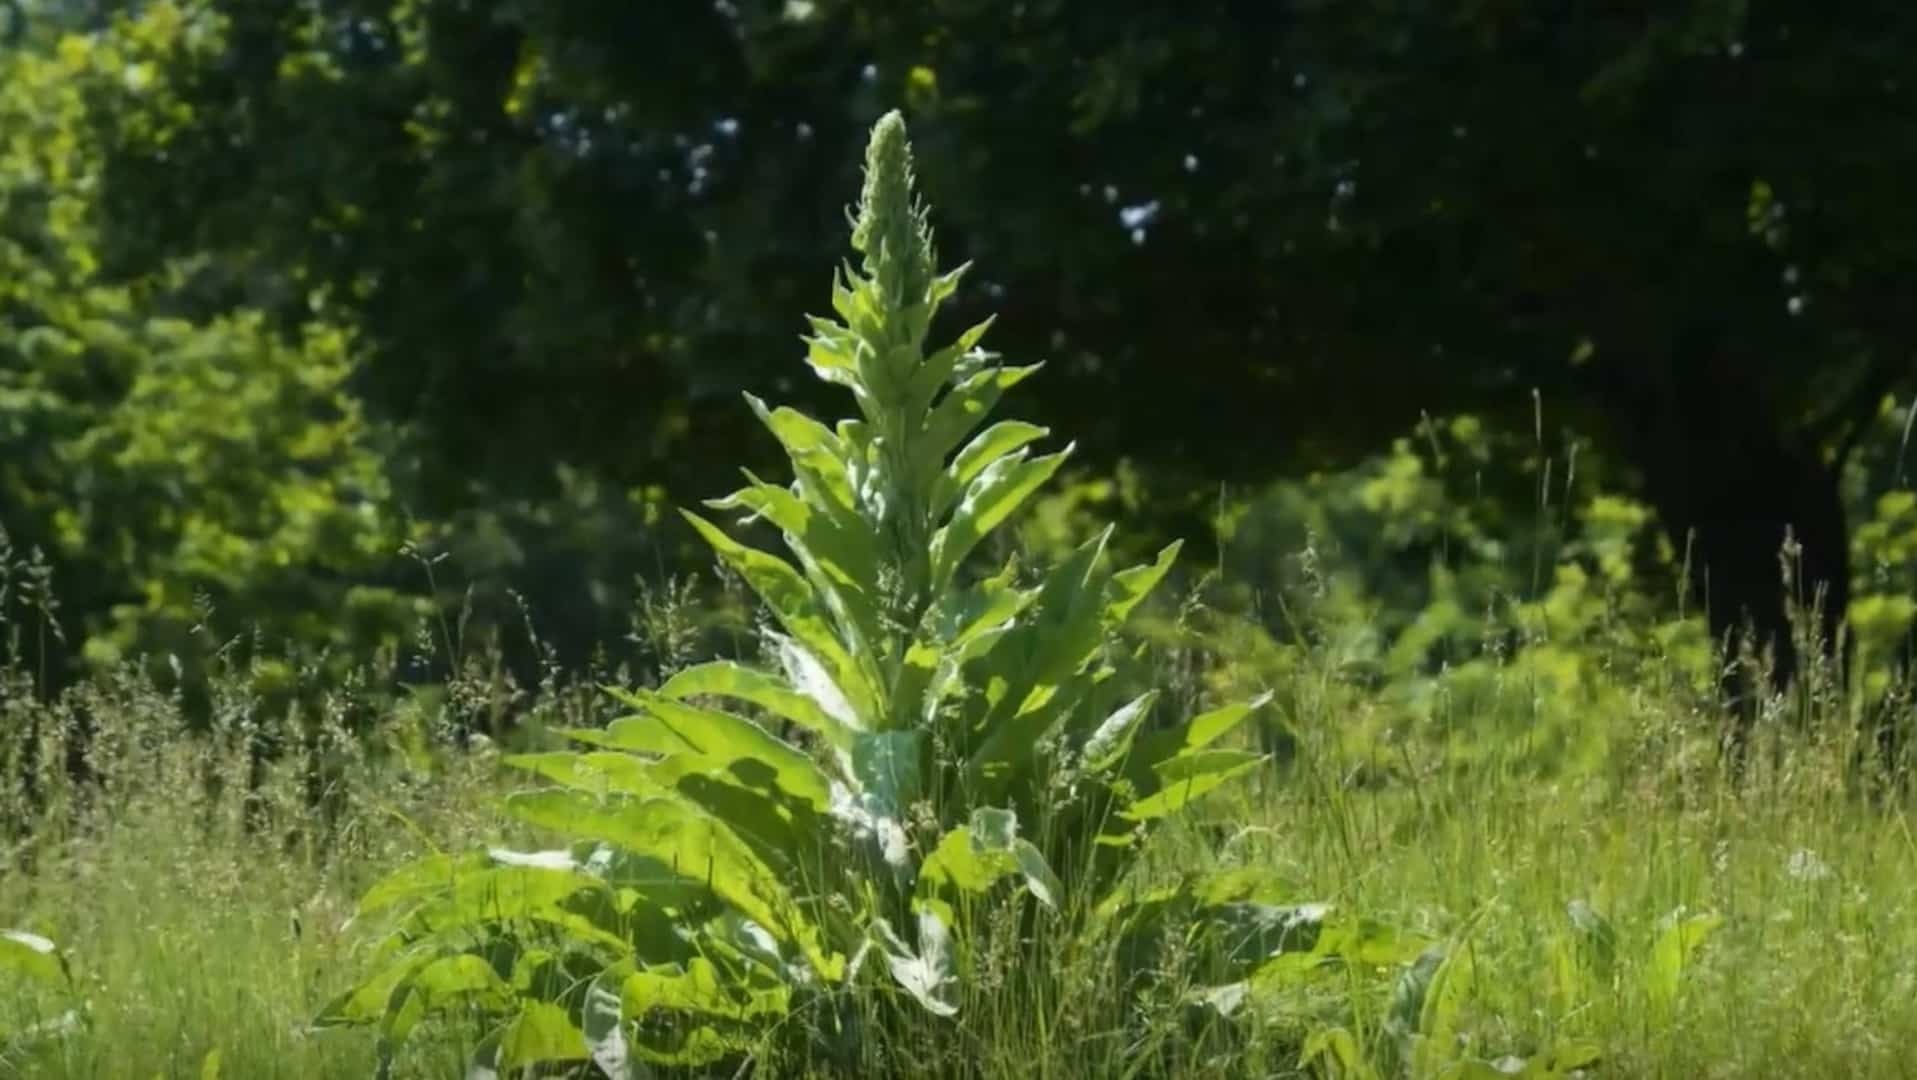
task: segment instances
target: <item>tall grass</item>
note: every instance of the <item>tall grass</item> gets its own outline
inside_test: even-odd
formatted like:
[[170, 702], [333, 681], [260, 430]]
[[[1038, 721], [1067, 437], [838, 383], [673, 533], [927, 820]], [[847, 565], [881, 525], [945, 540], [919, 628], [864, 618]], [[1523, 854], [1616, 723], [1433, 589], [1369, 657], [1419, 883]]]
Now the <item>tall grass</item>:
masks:
[[[1777, 702], [1741, 781], [1728, 778], [1715, 747], [1720, 723], [1683, 672], [1648, 673], [1640, 657], [1595, 668], [1629, 673], [1581, 723], [1603, 727], [1603, 756], [1589, 767], [1538, 769], [1532, 750], [1473, 754], [1468, 768], [1407, 751], [1381, 780], [1376, 753], [1358, 753], [1345, 735], [1379, 693], [1320, 645], [1288, 667], [1283, 717], [1298, 750], [1264, 782], [1208, 808], [1208, 821], [1162, 836], [1150, 857], [1159, 868], [1252, 866], [1277, 871], [1305, 898], [1326, 898], [1433, 941], [1454, 937], [1471, 959], [1457, 1022], [1477, 1058], [1531, 1057], [1569, 1039], [1601, 1050], [1600, 1076], [1905, 1076], [1917, 1073], [1917, 851], [1905, 795], [1859, 781], [1856, 719], [1840, 695]], [[425, 756], [375, 752], [408, 741], [401, 718], [330, 759], [331, 819], [321, 824], [309, 809], [309, 761], [295, 753], [251, 778], [247, 742], [230, 732], [182, 739], [178, 702], [128, 673], [101, 678], [47, 703], [17, 671], [6, 685], [5, 847], [0, 849], [0, 925], [46, 934], [67, 950], [70, 986], [0, 986], [0, 1075], [67, 1077], [203, 1076], [286, 1077], [367, 1076], [374, 1054], [370, 1035], [307, 1030], [315, 1009], [354, 977], [365, 938], [351, 921], [353, 900], [376, 875], [431, 846], [513, 835], [491, 810], [502, 782], [487, 755], [428, 738]], [[1072, 1076], [1293, 1074], [1312, 1033], [1341, 1026], [1372, 1048], [1386, 1042], [1395, 971], [1369, 971], [1246, 1004], [1229, 1023], [1177, 996], [1177, 980], [1142, 998], [1100, 977], [1104, 963], [1039, 936], [985, 958], [964, 989], [963, 1025], [875, 1006], [865, 1012], [854, 1058], [836, 1063], [760, 1059], [758, 1075]], [[1430, 722], [1500, 740], [1539, 708], [1537, 681], [1507, 660], [1488, 691], [1439, 710]], [[471, 1033], [448, 1026], [411, 1043], [401, 1075], [460, 1076]], [[1674, 920], [1702, 914], [1723, 920], [1674, 970], [1658, 950]], [[72, 782], [65, 739], [91, 716], [87, 784]], [[1179, 663], [1160, 674], [1197, 696], [1195, 665]], [[1225, 675], [1257, 682], [1259, 666], [1244, 657]]]

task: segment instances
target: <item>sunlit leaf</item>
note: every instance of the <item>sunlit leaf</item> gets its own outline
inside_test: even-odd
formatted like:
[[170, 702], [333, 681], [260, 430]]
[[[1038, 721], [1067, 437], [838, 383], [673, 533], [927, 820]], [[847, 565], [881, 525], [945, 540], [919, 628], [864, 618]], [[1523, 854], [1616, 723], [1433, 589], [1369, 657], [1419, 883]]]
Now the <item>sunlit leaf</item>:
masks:
[[55, 943], [42, 936], [19, 930], [0, 930], [0, 973], [9, 973], [51, 982], [59, 980], [63, 975], [63, 965]]
[[878, 919], [875, 925], [893, 979], [928, 1011], [940, 1016], [954, 1016], [958, 1011], [956, 1000], [956, 979], [952, 960], [949, 928], [938, 913], [924, 908], [917, 914], [918, 946], [914, 948], [902, 941], [886, 920]]
[[657, 692], [662, 697], [682, 700], [701, 695], [732, 698], [753, 703], [826, 739], [829, 744], [841, 750], [849, 749], [853, 733], [809, 696], [801, 693], [776, 676], [730, 661], [721, 660], [701, 664], [682, 670], [660, 686]]
[[540, 1063], [581, 1061], [591, 1057], [585, 1035], [561, 1006], [543, 1001], [529, 1001], [511, 1022], [501, 1040], [499, 1060], [500, 1069], [519, 1069]]
[[1683, 974], [1704, 942], [1724, 924], [1722, 916], [1710, 913], [1687, 916], [1674, 913], [1664, 920], [1664, 925], [1654, 943], [1644, 982], [1647, 995], [1655, 1005], [1667, 1006], [1675, 1000], [1679, 992]]

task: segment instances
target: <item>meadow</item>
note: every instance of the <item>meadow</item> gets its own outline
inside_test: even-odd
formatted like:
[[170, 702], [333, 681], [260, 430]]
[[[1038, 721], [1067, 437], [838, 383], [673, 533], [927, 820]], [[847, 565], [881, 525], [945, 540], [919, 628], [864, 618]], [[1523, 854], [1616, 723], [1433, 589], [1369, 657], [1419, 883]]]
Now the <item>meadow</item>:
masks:
[[[191, 736], [183, 700], [126, 663], [50, 697], [38, 689], [34, 592], [10, 593], [0, 816], [0, 1074], [61, 1077], [647, 1075], [1127, 1076], [1905, 1076], [1917, 1031], [1917, 853], [1907, 794], [1869, 751], [1869, 721], [1901, 700], [1893, 675], [1867, 651], [1849, 673], [1814, 665], [1756, 712], [1741, 770], [1729, 767], [1712, 650], [1695, 618], [1646, 601], [1618, 535], [1645, 525], [1614, 499], [1559, 512], [1545, 471], [1537, 523], [1556, 545], [1530, 561], [1438, 515], [1437, 533], [1462, 538], [1419, 569], [1421, 603], [1391, 610], [1313, 540], [1297, 551], [1255, 534], [1302, 486], [1219, 520], [1270, 564], [1169, 578], [1175, 547], [1113, 572], [1121, 542], [1083, 522], [1082, 488], [1051, 497], [1015, 537], [1009, 527], [1064, 461], [1027, 452], [1048, 431], [1012, 420], [971, 431], [1024, 370], [997, 366], [969, 330], [950, 349], [923, 349], [931, 314], [956, 281], [938, 272], [896, 116], [875, 128], [849, 266], [809, 341], [814, 372], [853, 391], [864, 419], [829, 428], [792, 410], [751, 404], [792, 457], [791, 488], [756, 481], [716, 505], [776, 523], [792, 564], [693, 517], [726, 573], [764, 602], [757, 640], [739, 659], [690, 656], [668, 639], [652, 687], [611, 671], [512, 686], [478, 658], [446, 687], [382, 700], [371, 723], [354, 721], [376, 672], [291, 700], [262, 695], [258, 668], [211, 671], [207, 721]], [[1423, 522], [1431, 487], [1401, 455], [1320, 500], [1324, 526], [1349, 496], [1377, 521]], [[705, 617], [671, 592], [650, 623], [662, 634]], [[972, 553], [1004, 569], [968, 574]]]
[[[1299, 739], [1292, 760], [1206, 807], [1206, 820], [1156, 840], [1151, 867], [1274, 869], [1300, 897], [1336, 904], [1434, 942], [1455, 938], [1472, 961], [1449, 1025], [1470, 1055], [1486, 1062], [1520, 1056], [1539, 1074], [1553, 1050], [1590, 1050], [1590, 1076], [1905, 1076], [1917, 1025], [1917, 914], [1911, 901], [1917, 854], [1906, 802], [1886, 805], [1857, 789], [1848, 720], [1836, 706], [1813, 717], [1828, 739], [1776, 725], [1752, 773], [1734, 784], [1715, 760], [1716, 717], [1681, 686], [1619, 685], [1615, 707], [1585, 713], [1580, 722], [1608, 729], [1608, 750], [1596, 767], [1540, 777], [1533, 763], [1486, 758], [1452, 770], [1438, 753], [1413, 757], [1393, 783], [1361, 781], [1374, 760], [1351, 753], [1341, 735], [1368, 695], [1322, 650], [1306, 658], [1285, 720]], [[367, 1030], [312, 1030], [314, 1016], [363, 969], [368, 936], [352, 919], [358, 895], [405, 857], [511, 834], [492, 797], [514, 784], [490, 755], [396, 730], [430, 752], [411, 767], [397, 754], [344, 767], [336, 825], [315, 835], [295, 763], [268, 777], [248, 828], [243, 755], [175, 737], [177, 714], [167, 699], [125, 686], [99, 690], [96, 790], [66, 785], [58, 736], [47, 739], [44, 800], [31, 841], [9, 843], [0, 901], [10, 924], [59, 942], [58, 978], [9, 977], [0, 1005], [6, 1038], [0, 1069], [9, 1075], [77, 1077], [350, 1077], [371, 1072], [377, 1036]], [[1361, 972], [1264, 1003], [1239, 1037], [1225, 1041], [1171, 1000], [1115, 997], [1098, 979], [1036, 979], [1035, 969], [1088, 961], [1041, 953], [1009, 958], [964, 988], [963, 1036], [904, 1030], [867, 1049], [889, 1074], [938, 1076], [1313, 1075], [1299, 1051], [1314, 1032], [1343, 1027], [1368, 1046], [1405, 1035], [1391, 1026], [1396, 971]], [[1535, 711], [1532, 681], [1507, 668], [1491, 701], [1437, 718], [1475, 739], [1498, 739]], [[459, 1075], [481, 1027], [448, 1024], [408, 1049], [400, 1075]], [[208, 775], [232, 777], [220, 794], [207, 794]], [[1324, 1075], [1372, 1075], [1319, 1062]]]

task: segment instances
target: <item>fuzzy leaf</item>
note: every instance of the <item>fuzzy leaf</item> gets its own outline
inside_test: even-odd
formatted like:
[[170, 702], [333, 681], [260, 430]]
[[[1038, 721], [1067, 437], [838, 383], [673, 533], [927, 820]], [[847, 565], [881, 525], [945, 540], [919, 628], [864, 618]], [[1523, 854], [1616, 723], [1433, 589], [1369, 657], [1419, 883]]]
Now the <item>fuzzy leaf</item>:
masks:
[[946, 513], [954, 502], [987, 467], [1050, 433], [1049, 429], [1021, 421], [1008, 420], [995, 423], [976, 436], [960, 450], [937, 483], [937, 491], [933, 499], [933, 511], [937, 516]]
[[1100, 643], [1099, 592], [1088, 587], [1110, 534], [1109, 528], [1084, 544], [1050, 572], [1031, 603], [1035, 614], [1025, 620], [995, 649], [989, 665], [1004, 681], [1004, 694], [996, 699], [978, 725], [985, 735], [966, 763], [967, 777], [987, 802], [1000, 799], [1009, 784], [1033, 761], [1036, 746], [1083, 695], [1085, 687], [1071, 678], [1094, 657]]
[[691, 881], [704, 882], [716, 896], [783, 939], [800, 947], [817, 970], [831, 978], [838, 965], [824, 954], [815, 929], [796, 906], [780, 880], [743, 839], [719, 821], [675, 797], [593, 799], [579, 792], [550, 790], [514, 794], [507, 799], [507, 810], [530, 824], [603, 839], [632, 854], [654, 859]]
[[936, 532], [932, 541], [933, 584], [939, 589], [948, 584], [964, 559], [986, 535], [998, 527], [1053, 475], [1073, 451], [1071, 445], [1057, 453], [1027, 460], [1022, 450], [1000, 458], [981, 472], [967, 487], [948, 524]]
[[925, 778], [923, 772], [924, 734], [916, 730], [903, 730], [860, 735], [855, 742], [853, 752], [853, 770], [862, 788], [875, 798], [887, 816], [902, 819], [910, 807], [925, 792]]
[[1170, 759], [1159, 772], [1162, 787], [1124, 809], [1123, 816], [1132, 821], [1147, 821], [1174, 813], [1226, 783], [1255, 769], [1265, 759], [1262, 755], [1245, 751], [1203, 751]]
[[630, 963], [624, 963], [599, 974], [588, 987], [582, 1007], [581, 1028], [591, 1059], [602, 1075], [611, 1080], [641, 1080], [647, 1072], [633, 1056], [618, 988], [624, 972], [630, 969]]
[[685, 750], [705, 757], [734, 772], [740, 785], [754, 789], [772, 784], [786, 794], [802, 800], [816, 812], [823, 812], [830, 802], [829, 781], [807, 755], [752, 722], [729, 713], [695, 706], [655, 693], [619, 694], [620, 699], [643, 710], [644, 716], [620, 724], [636, 731], [656, 727], [665, 735], [657, 741], [662, 745], [676, 739]]
[[1272, 699], [1269, 693], [1247, 702], [1234, 703], [1203, 713], [1181, 725], [1157, 732], [1140, 740], [1134, 749], [1128, 770], [1136, 781], [1169, 758], [1202, 750], [1233, 730]]
[[1083, 767], [1089, 771], [1101, 772], [1109, 769], [1123, 759], [1140, 724], [1149, 714], [1158, 697], [1158, 691], [1152, 690], [1141, 695], [1114, 712], [1098, 726], [1086, 740], [1082, 749]]
[[1656, 1006], [1665, 1007], [1675, 1001], [1679, 991], [1683, 973], [1704, 941], [1724, 923], [1721, 915], [1703, 914], [1686, 917], [1674, 913], [1664, 921], [1664, 926], [1654, 943], [1649, 966], [1644, 977], [1646, 994]]
[[[928, 408], [941, 389], [958, 370], [963, 358], [976, 347], [996, 320], [996, 316], [989, 317], [963, 331], [954, 342], [928, 356], [913, 375], [911, 382], [911, 399], [906, 403], [913, 416]], [[968, 267], [962, 266], [946, 276], [954, 287]], [[940, 448], [941, 457], [946, 448]]]
[[11, 973], [49, 982], [58, 980], [63, 974], [62, 962], [55, 944], [45, 937], [20, 930], [0, 930], [0, 973]]
[[532, 1001], [527, 1003], [509, 1025], [500, 1043], [499, 1066], [502, 1070], [522, 1069], [535, 1064], [586, 1060], [591, 1056], [585, 1035], [573, 1022], [564, 1008], [550, 1002]]
[[790, 684], [775, 676], [728, 660], [719, 660], [684, 669], [666, 681], [657, 691], [660, 696], [680, 700], [700, 695], [734, 698], [755, 704], [820, 736], [837, 749], [848, 750], [854, 734], [810, 697], [795, 690]]
[[944, 921], [936, 911], [925, 909], [917, 913], [919, 946], [916, 950], [904, 943], [884, 919], [875, 920], [875, 925], [893, 979], [924, 1007], [935, 1015], [949, 1017], [959, 1012], [956, 1002], [956, 981], [950, 949], [950, 932]]
[[360, 915], [368, 915], [408, 900], [414, 900], [449, 889], [461, 876], [483, 873], [494, 864], [482, 850], [462, 853], [442, 853], [418, 859], [397, 868], [365, 891], [356, 909]]
[[1111, 600], [1108, 606], [1108, 616], [1114, 624], [1122, 623], [1130, 614], [1158, 585], [1166, 576], [1182, 548], [1182, 541], [1176, 541], [1163, 548], [1154, 562], [1127, 569], [1114, 575]]
[[849, 517], [853, 516], [857, 504], [846, 462], [847, 450], [842, 440], [823, 424], [791, 407], [769, 408], [758, 398], [748, 394], [746, 398], [753, 411], [784, 447], [802, 488], [811, 496], [815, 508], [822, 505]]
[[955, 450], [963, 439], [981, 424], [1005, 391], [1038, 371], [1043, 366], [1035, 364], [1022, 367], [994, 367], [966, 376], [952, 386], [928, 415], [924, 430], [926, 445], [941, 459]]
[[969, 825], [949, 831], [921, 868], [919, 885], [920, 899], [929, 899], [937, 890], [947, 886], [971, 893], [983, 893], [1008, 875], [1022, 875], [1034, 897], [1049, 908], [1058, 908], [1064, 888], [1042, 853], [1032, 842], [1018, 836], [1017, 816], [1010, 810], [984, 807], [974, 811]]
[[681, 513], [724, 560], [739, 573], [767, 605], [787, 632], [824, 663], [839, 690], [861, 716], [871, 714], [874, 698], [869, 684], [846, 648], [809, 582], [781, 558], [738, 543], [706, 520], [688, 511]]

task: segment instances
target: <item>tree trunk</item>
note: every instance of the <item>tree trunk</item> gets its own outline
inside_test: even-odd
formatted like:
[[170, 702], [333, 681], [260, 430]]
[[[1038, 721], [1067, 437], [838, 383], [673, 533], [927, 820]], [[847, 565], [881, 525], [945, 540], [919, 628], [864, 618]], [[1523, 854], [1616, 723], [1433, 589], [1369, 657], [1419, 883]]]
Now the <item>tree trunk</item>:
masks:
[[1848, 533], [1839, 485], [1839, 466], [1826, 463], [1818, 447], [1794, 444], [1747, 374], [1707, 337], [1674, 357], [1662, 386], [1662, 400], [1630, 447], [1645, 478], [1646, 492], [1677, 546], [1689, 555], [1689, 581], [1719, 646], [1751, 646], [1756, 656], [1771, 661], [1769, 686], [1758, 682], [1748, 664], [1726, 664], [1723, 686], [1731, 718], [1727, 748], [1740, 763], [1762, 695], [1789, 687], [1805, 665], [1792, 631], [1791, 606], [1817, 610], [1817, 644], [1842, 667], [1840, 630], [1849, 601]]

